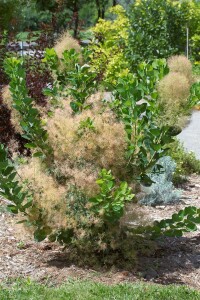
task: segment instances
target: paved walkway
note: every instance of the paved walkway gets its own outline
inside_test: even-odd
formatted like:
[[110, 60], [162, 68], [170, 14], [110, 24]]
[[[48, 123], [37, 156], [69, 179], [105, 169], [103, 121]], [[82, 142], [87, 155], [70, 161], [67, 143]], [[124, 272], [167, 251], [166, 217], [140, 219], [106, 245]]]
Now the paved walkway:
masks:
[[178, 135], [178, 139], [182, 142], [183, 142], [184, 147], [189, 151], [193, 151], [198, 159], [200, 159], [200, 111], [194, 111], [192, 114], [191, 120], [187, 127]]

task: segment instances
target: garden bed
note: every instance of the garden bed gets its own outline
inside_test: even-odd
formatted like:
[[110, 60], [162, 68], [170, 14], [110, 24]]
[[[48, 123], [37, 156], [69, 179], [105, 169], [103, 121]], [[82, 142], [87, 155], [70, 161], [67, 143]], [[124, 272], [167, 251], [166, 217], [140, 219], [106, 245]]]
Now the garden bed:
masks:
[[[0, 281], [8, 281], [19, 277], [26, 278], [28, 277], [39, 282], [59, 284], [70, 278], [75, 278], [88, 279], [109, 284], [113, 284], [123, 282], [147, 281], [163, 284], [169, 284], [174, 283], [187, 285], [195, 288], [200, 289], [200, 236], [199, 232], [189, 233], [180, 238], [166, 238], [161, 242], [159, 242], [158, 246], [153, 255], [149, 256], [148, 255], [139, 257], [137, 264], [133, 267], [133, 271], [119, 270], [114, 267], [106, 271], [106, 268], [98, 269], [80, 268], [75, 266], [68, 260], [67, 251], [63, 251], [63, 247], [47, 242], [38, 243], [34, 242], [31, 236], [23, 229], [22, 225], [16, 225], [17, 217], [6, 212], [4, 202], [1, 200], [0, 213]], [[148, 207], [140, 208], [141, 213], [151, 216], [151, 219], [162, 219], [171, 215], [187, 205], [193, 205], [200, 208], [200, 185], [199, 183], [200, 177], [193, 175], [185, 187], [183, 191], [181, 204], [168, 206], [161, 206], [156, 208]]]

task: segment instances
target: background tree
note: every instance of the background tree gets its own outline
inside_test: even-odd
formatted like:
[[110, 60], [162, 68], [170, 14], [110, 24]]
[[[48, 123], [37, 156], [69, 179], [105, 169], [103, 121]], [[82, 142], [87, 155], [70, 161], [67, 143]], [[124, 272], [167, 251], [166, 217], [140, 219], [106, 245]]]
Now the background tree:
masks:
[[7, 30], [17, 31], [19, 27], [20, 21], [20, 15], [21, 15], [20, 11], [21, 5], [23, 1], [21, 2], [18, 0], [4, 0], [6, 1], [0, 0], [0, 31]]
[[62, 9], [66, 9], [70, 10], [71, 14], [72, 22], [71, 22], [73, 25], [73, 36], [76, 38], [78, 34], [78, 30], [80, 22], [80, 16], [79, 18], [80, 10], [83, 8], [85, 4], [89, 4], [94, 0], [56, 0], [56, 2], [58, 5], [60, 11], [64, 10]]
[[166, 8], [167, 4], [165, 0], [142, 0], [135, 3], [132, 7], [129, 13], [130, 22], [129, 39], [127, 54], [129, 58], [133, 65], [139, 63], [139, 61], [147, 60], [157, 58], [167, 57], [172, 51], [171, 46], [169, 42], [169, 35], [167, 25], [168, 20], [166, 18]]
[[78, 34], [78, 29], [81, 23], [82, 24], [87, 27], [93, 26], [99, 18], [110, 18], [110, 15], [106, 14], [108, 8], [119, 4], [128, 9], [135, 0], [108, 0], [110, 1], [102, 0], [48, 0], [0, 0], [0, 30], [9, 29], [13, 32], [16, 31], [36, 30], [40, 29], [42, 24], [46, 24], [51, 26], [55, 32], [59, 32], [70, 26], [73, 28], [75, 38]]
[[134, 64], [138, 64], [139, 61], [146, 60], [151, 60], [155, 58], [164, 58], [168, 57], [172, 54], [181, 54], [185, 53], [186, 43], [186, 27], [188, 27], [190, 32], [190, 37], [191, 39], [200, 27], [199, 13], [200, 9], [199, 2], [193, 1], [182, 1], [184, 2], [168, 0], [169, 1], [162, 0], [137, 0], [131, 7], [128, 13], [130, 21], [129, 36], [129, 43], [127, 51], [127, 55], [134, 66]]
[[98, 12], [98, 20], [99, 18], [103, 19], [105, 18], [105, 14], [106, 4], [107, 1], [103, 0], [96, 0], [96, 4]]

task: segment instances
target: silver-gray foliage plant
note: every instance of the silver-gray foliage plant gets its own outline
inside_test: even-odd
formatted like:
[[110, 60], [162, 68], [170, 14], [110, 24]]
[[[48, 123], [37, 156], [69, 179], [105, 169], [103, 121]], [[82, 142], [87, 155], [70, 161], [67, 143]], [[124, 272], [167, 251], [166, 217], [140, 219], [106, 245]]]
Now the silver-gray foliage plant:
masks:
[[158, 161], [158, 164], [162, 166], [162, 173], [158, 174], [151, 174], [149, 175], [153, 182], [154, 182], [149, 189], [149, 191], [145, 196], [144, 198], [140, 200], [140, 204], [148, 205], [152, 206], [163, 205], [172, 204], [177, 202], [180, 200], [181, 192], [180, 190], [175, 189], [172, 182], [173, 174], [176, 168], [176, 164], [172, 158], [168, 156], [165, 156]]

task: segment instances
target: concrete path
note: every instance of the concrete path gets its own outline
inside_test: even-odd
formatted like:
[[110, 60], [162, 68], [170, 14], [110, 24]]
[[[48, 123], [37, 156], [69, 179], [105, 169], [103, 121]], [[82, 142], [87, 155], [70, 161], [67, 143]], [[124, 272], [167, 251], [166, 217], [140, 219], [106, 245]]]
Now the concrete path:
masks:
[[182, 142], [186, 150], [191, 151], [193, 151], [198, 159], [200, 159], [200, 111], [193, 111], [192, 116], [190, 122], [186, 128], [178, 135], [178, 139]]

